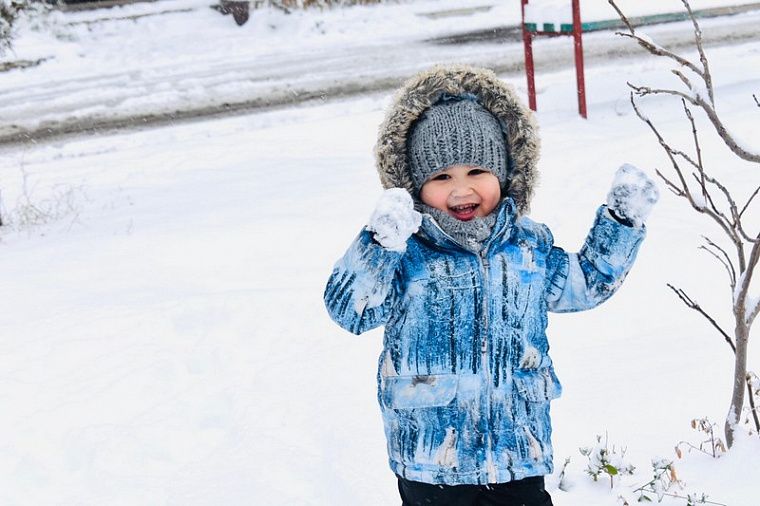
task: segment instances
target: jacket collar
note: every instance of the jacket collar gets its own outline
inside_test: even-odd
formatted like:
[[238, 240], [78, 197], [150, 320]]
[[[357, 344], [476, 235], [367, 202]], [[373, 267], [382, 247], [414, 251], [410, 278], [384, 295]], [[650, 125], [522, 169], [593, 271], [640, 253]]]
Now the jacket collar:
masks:
[[[505, 237], [509, 237], [508, 233], [512, 228], [517, 218], [517, 207], [514, 201], [511, 197], [504, 198], [495, 211], [497, 218], [490, 236], [485, 242], [481, 251], [486, 252], [492, 244], [498, 241], [503, 241]], [[441, 228], [434, 218], [429, 214], [423, 214], [423, 219], [418, 234], [425, 242], [431, 243], [438, 247], [445, 249], [465, 250], [472, 253], [476, 253], [455, 240]]]

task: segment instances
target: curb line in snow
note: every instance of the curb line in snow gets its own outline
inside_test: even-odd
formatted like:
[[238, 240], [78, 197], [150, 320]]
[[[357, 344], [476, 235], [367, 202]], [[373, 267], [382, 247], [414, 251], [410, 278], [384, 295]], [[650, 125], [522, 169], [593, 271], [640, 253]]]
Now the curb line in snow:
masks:
[[[372, 75], [357, 75], [348, 68], [342, 76], [328, 75], [320, 76], [318, 62], [310, 83], [299, 88], [290, 84], [285, 77], [270, 76], [263, 80], [268, 84], [264, 90], [238, 101], [212, 98], [204, 104], [177, 109], [170, 106], [164, 110], [104, 115], [95, 115], [43, 122], [33, 128], [26, 128], [15, 125], [0, 125], [0, 144], [32, 143], [52, 138], [70, 135], [92, 134], [103, 131], [142, 128], [215, 117], [249, 113], [300, 104], [339, 99], [370, 93], [394, 90], [411, 75], [433, 64], [448, 61], [440, 59], [421, 59], [412, 65], [384, 69]], [[522, 44], [514, 42], [510, 44], [501, 43], [503, 50], [489, 54], [478, 52], [466, 60], [456, 59], [456, 61], [490, 68], [500, 75], [518, 75], [524, 72]], [[646, 54], [639, 46], [621, 38], [610, 41], [589, 37], [584, 42], [584, 52], [588, 66], [615, 59], [640, 57]], [[705, 46], [715, 46], [760, 40], [760, 33], [756, 28], [756, 20], [724, 27], [705, 34]], [[551, 55], [544, 55], [536, 61], [537, 69], [546, 71], [573, 67], [572, 55], [558, 47]], [[672, 51], [693, 46], [693, 33], [688, 30], [679, 32], [675, 31], [660, 41]], [[514, 32], [520, 33], [519, 27], [507, 27], [500, 30], [489, 30], [491, 37], [515, 36]], [[440, 46], [451, 45], [452, 36], [421, 42], [421, 46], [433, 44]], [[455, 42], [461, 44], [474, 41], [485, 42], [470, 35]], [[747, 11], [746, 6], [720, 8], [727, 13], [735, 14], [737, 8]], [[499, 46], [498, 42], [491, 41], [492, 46]], [[406, 46], [403, 50], [414, 50]]]

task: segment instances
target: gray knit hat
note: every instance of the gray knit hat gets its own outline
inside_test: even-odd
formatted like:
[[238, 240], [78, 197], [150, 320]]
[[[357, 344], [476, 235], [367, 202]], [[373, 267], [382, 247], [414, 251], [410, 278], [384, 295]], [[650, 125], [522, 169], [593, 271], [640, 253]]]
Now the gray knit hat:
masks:
[[407, 140], [407, 154], [412, 178], [417, 193], [431, 175], [450, 166], [459, 164], [479, 166], [489, 170], [497, 177], [502, 187], [506, 184], [507, 178], [508, 156], [505, 136], [498, 120], [474, 99], [466, 95], [460, 96], [446, 96], [427, 109], [413, 126]]

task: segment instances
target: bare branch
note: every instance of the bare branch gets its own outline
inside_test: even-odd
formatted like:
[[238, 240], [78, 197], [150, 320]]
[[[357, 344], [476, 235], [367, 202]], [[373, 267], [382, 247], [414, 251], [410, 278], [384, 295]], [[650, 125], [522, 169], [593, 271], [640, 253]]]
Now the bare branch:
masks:
[[[753, 239], [744, 231], [736, 204], [728, 189], [716, 179], [706, 175], [706, 180], [717, 187], [724, 195], [729, 204], [730, 209], [733, 220], [731, 224], [734, 234], [732, 235], [732, 239], [739, 249], [742, 237], [746, 241], [752, 243], [756, 242], [759, 239]], [[740, 267], [744, 269], [744, 255], [743, 250], [740, 250]]]
[[736, 204], [732, 196], [727, 188], [719, 181], [715, 178], [707, 175], [705, 175], [705, 180], [709, 183], [717, 187], [724, 196], [728, 202], [732, 217], [738, 217], [738, 212]]
[[634, 34], [635, 32], [634, 28], [624, 14], [615, 3], [614, 0], [608, 0], [608, 3], [614, 8], [618, 15], [629, 30], [631, 34]]
[[756, 429], [760, 434], [760, 419], [758, 418], [758, 414], [757, 409], [755, 405], [754, 399], [755, 395], [752, 388], [752, 373], [746, 373], [746, 381], [748, 394], [748, 398], [750, 405], [750, 411], [753, 417], [755, 424]]
[[711, 193], [707, 189], [705, 185], [705, 175], [703, 172], [702, 175], [692, 174], [695, 179], [702, 189], [706, 202], [708, 202], [712, 211], [724, 221], [728, 227], [732, 227], [734, 225], [725, 214], [719, 210], [718, 210]]
[[682, 57], [651, 41], [636, 34], [634, 28], [629, 21], [618, 9], [612, 0], [608, 0], [619, 13], [623, 21], [629, 29], [630, 33], [616, 32], [617, 35], [635, 40], [640, 46], [654, 56], [660, 56], [672, 59], [680, 65], [688, 68], [705, 80], [704, 72], [690, 61]]
[[669, 89], [660, 89], [641, 86], [637, 86], [627, 83], [629, 87], [633, 89], [637, 95], [641, 96], [654, 95], [660, 95], [662, 94], [678, 96], [692, 104], [699, 107], [700, 105], [696, 98], [683, 92]]
[[670, 71], [675, 75], [686, 85], [689, 90], [694, 91], [694, 87], [690, 80], [681, 72], [678, 70], [674, 69]]
[[690, 94], [675, 90], [662, 88], [652, 88], [644, 86], [635, 86], [629, 82], [628, 85], [637, 95], [643, 97], [649, 95], [668, 95], [677, 96], [689, 103], [703, 110], [712, 124], [719, 136], [730, 150], [737, 156], [742, 159], [751, 162], [760, 163], [760, 153], [754, 153], [746, 150], [739, 145], [723, 124], [715, 109], [697, 92]]
[[[697, 161], [691, 163], [699, 170], [699, 182], [702, 189], [703, 197], [709, 201], [714, 212], [718, 213], [717, 207], [716, 207], [710, 194], [707, 190], [705, 182], [705, 174], [698, 134], [694, 118], [684, 99], [682, 99], [681, 101], [686, 116], [691, 126], [692, 133], [697, 157]], [[692, 88], [688, 80], [684, 77], [683, 79], [690, 88]]]
[[717, 258], [726, 268], [728, 272], [730, 280], [730, 284], [733, 292], [736, 284], [736, 271], [732, 261], [726, 251], [706, 236], [703, 237], [709, 247], [716, 250], [722, 254], [722, 258], [716, 253], [704, 245], [699, 248], [703, 249]]
[[682, 190], [665, 176], [662, 173], [659, 169], [655, 169], [657, 174], [663, 181], [671, 192], [672, 192], [677, 196], [686, 198], [686, 195], [683, 190]]
[[[691, 62], [662, 47], [651, 42], [637, 35], [633, 26], [616, 4], [614, 0], [608, 0], [608, 2], [616, 11], [621, 19], [628, 29], [630, 33], [627, 34], [618, 32], [617, 34], [621, 36], [631, 38], [637, 41], [642, 47], [655, 56], [661, 56], [669, 58], [677, 62], [677, 63], [690, 69], [702, 78], [705, 78], [704, 72]], [[699, 37], [701, 41], [701, 31]]]
[[753, 193], [745, 204], [742, 209], [739, 213], [739, 217], [740, 219], [754, 198], [760, 191], [760, 185]]
[[739, 145], [723, 124], [720, 118], [712, 105], [707, 103], [701, 95], [697, 94], [690, 102], [700, 107], [706, 114], [713, 125], [716, 131], [726, 145], [735, 155], [744, 160], [757, 163], [760, 163], [760, 153], [749, 152]]
[[722, 258], [716, 253], [705, 246], [701, 246], [697, 248], [705, 251], [717, 259], [721, 263], [724, 265], [729, 276], [730, 281], [730, 285], [733, 291], [735, 287], [735, 282], [734, 275], [731, 269], [724, 259]]
[[651, 54], [655, 56], [660, 56], [672, 59], [680, 65], [688, 68], [703, 79], [704, 79], [704, 72], [688, 60], [668, 50], [661, 46], [655, 44], [650, 41], [639, 36], [632, 32], [628, 34], [620, 32], [616, 34], [624, 37], [633, 39], [643, 48]]
[[701, 29], [695, 17], [688, 1], [689, 0], [681, 0], [687, 10], [693, 25], [695, 37], [695, 42], [700, 56], [700, 60], [704, 72], [700, 75], [704, 80], [709, 96], [710, 102], [714, 107], [714, 93], [711, 74], [709, 68], [708, 60], [704, 51]]
[[[746, 150], [739, 145], [723, 124], [715, 109], [713, 84], [708, 61], [703, 46], [701, 29], [687, 0], [681, 0], [688, 12], [693, 24], [696, 43], [703, 69], [698, 68], [694, 63], [671, 52], [637, 35], [634, 27], [613, 0], [608, 0], [628, 29], [630, 33], [618, 33], [618, 35], [634, 39], [638, 44], [654, 56], [664, 56], [691, 70], [704, 81], [708, 96], [706, 100], [693, 86], [683, 73], [678, 70], [672, 72], [679, 77], [693, 94], [688, 94], [668, 89], [654, 89], [646, 87], [635, 87], [629, 83], [639, 96], [662, 94], [675, 95], [704, 110], [718, 134], [730, 150], [743, 160], [760, 163], [760, 153], [754, 153]], [[756, 103], [760, 106], [760, 101], [753, 95]]]
[[[735, 233], [735, 222], [730, 219], [725, 213], [719, 210], [714, 202], [713, 196], [705, 186], [703, 186], [703, 193], [713, 212], [726, 226], [726, 227], [732, 233], [726, 232], [735, 244], [741, 244], [737, 239], [738, 234]], [[705, 184], [705, 181], [710, 182], [714, 181], [714, 179], [708, 176], [703, 172], [700, 179], [696, 174], [692, 174], [699, 184]]]
[[682, 171], [674, 155], [674, 150], [669, 146], [660, 133], [651, 121], [641, 113], [636, 103], [632, 93], [630, 96], [631, 103], [638, 117], [647, 124], [655, 135], [668, 156], [681, 183], [681, 188], [670, 181], [659, 171], [656, 172], [666, 183], [675, 194], [688, 200], [693, 209], [700, 213], [710, 216], [736, 244], [738, 243], [737, 247], [741, 249], [741, 243], [729, 220], [722, 215], [707, 207], [702, 202], [698, 203], [694, 197], [686, 181]]
[[[705, 236], [706, 245], [700, 246], [722, 264], [728, 274], [732, 292], [734, 327], [733, 338], [713, 318], [682, 290], [671, 285], [667, 285], [687, 307], [698, 312], [723, 336], [735, 355], [733, 390], [730, 411], [725, 423], [726, 440], [730, 448], [734, 439], [734, 425], [742, 411], [745, 387], [750, 391], [750, 402], [756, 428], [760, 431], [760, 423], [749, 381], [743, 387], [742, 380], [746, 380], [747, 344], [751, 325], [760, 312], [760, 299], [750, 298], [749, 292], [760, 260], [760, 232], [755, 238], [744, 230], [742, 220], [749, 207], [760, 192], [760, 187], [756, 188], [742, 206], [738, 206], [730, 190], [717, 179], [706, 173], [695, 120], [687, 103], [702, 110], [721, 139], [734, 155], [743, 160], [760, 164], [760, 149], [747, 147], [727, 129], [716, 109], [714, 86], [708, 59], [704, 51], [703, 34], [688, 0], [681, 0], [693, 25], [694, 42], [697, 48], [701, 65], [681, 57], [662, 47], [644, 35], [638, 33], [613, 0], [608, 0], [628, 28], [628, 34], [617, 34], [632, 39], [653, 56], [664, 56], [681, 66], [670, 71], [682, 82], [674, 88], [655, 88], [628, 83], [632, 91], [630, 99], [637, 116], [649, 126], [671, 162], [677, 178], [668, 179], [657, 169], [657, 174], [674, 194], [687, 200], [696, 213], [707, 215], [716, 222], [734, 245], [737, 253], [736, 259], [720, 246]], [[651, 95], [679, 97], [691, 127], [696, 153], [692, 154], [672, 148], [651, 121], [643, 115], [637, 106], [634, 94], [640, 97]], [[685, 177], [686, 162], [695, 170], [689, 170], [701, 191], [700, 195], [693, 182]], [[755, 104], [760, 107], [759, 95], [752, 95]], [[694, 73], [687, 72], [684, 67]]]
[[694, 301], [682, 290], [676, 288], [670, 284], [666, 284], [681, 300], [685, 305], [691, 309], [693, 309], [703, 315], [712, 325], [715, 328], [722, 334], [725, 340], [731, 348], [734, 353], [736, 352], [736, 347], [729, 335], [720, 327], [714, 319], [710, 316]]
[[[745, 302], [749, 294], [749, 290], [755, 269], [760, 259], [760, 234], [758, 234], [756, 241], [753, 246], [751, 251], [746, 270], [743, 271], [743, 276], [736, 302], [740, 311], [744, 311]], [[744, 320], [749, 327], [760, 310], [760, 301], [757, 301], [754, 308], [747, 308], [749, 313], [744, 315]]]
[[633, 93], [631, 93], [630, 100], [633, 108], [639, 118], [646, 123], [656, 136], [661, 146], [666, 152], [681, 183], [680, 187], [675, 184], [668, 179], [657, 169], [657, 173], [665, 182], [672, 191], [677, 195], [688, 199], [692, 206], [699, 211], [699, 209], [691, 196], [688, 186], [679, 165], [674, 156], [673, 151], [650, 120], [642, 114], [633, 97]]
[[674, 155], [682, 157], [684, 160], [694, 167], [694, 168], [699, 169], [699, 164], [694, 160], [687, 154], [682, 151], [673, 148], [672, 152]]
[[707, 102], [699, 93], [690, 94], [670, 89], [660, 89], [641, 86], [637, 86], [627, 83], [639, 96], [656, 95], [670, 95], [677, 96], [692, 104], [702, 109], [705, 113], [720, 137], [726, 145], [735, 155], [744, 160], [757, 163], [760, 163], [760, 153], [754, 153], [742, 148], [728, 131], [712, 105]]

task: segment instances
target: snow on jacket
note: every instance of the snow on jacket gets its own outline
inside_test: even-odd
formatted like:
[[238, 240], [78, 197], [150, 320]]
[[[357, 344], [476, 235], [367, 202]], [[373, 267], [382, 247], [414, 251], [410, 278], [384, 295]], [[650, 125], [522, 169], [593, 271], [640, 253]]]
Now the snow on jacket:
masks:
[[552, 366], [546, 334], [547, 311], [563, 312], [590, 309], [610, 297], [621, 283], [633, 263], [645, 230], [619, 224], [602, 205], [580, 253], [568, 253], [554, 245], [549, 228], [524, 216], [532, 191], [539, 146], [531, 116], [511, 90], [490, 72], [458, 66], [437, 68], [409, 82], [397, 97], [381, 130], [377, 149], [378, 169], [385, 187], [409, 187], [404, 141], [410, 123], [443, 93], [473, 93], [503, 124], [511, 151], [512, 177], [498, 210], [495, 227], [480, 253], [469, 252], [444, 232], [429, 215], [424, 215], [421, 229], [408, 240], [405, 253], [387, 250], [374, 241], [371, 233], [364, 228], [331, 273], [324, 295], [328, 312], [339, 325], [356, 334], [385, 325], [384, 345], [378, 368], [378, 399], [382, 410], [391, 468], [396, 474], [410, 480], [451, 485], [500, 483], [553, 472], [549, 404], [562, 390]]

